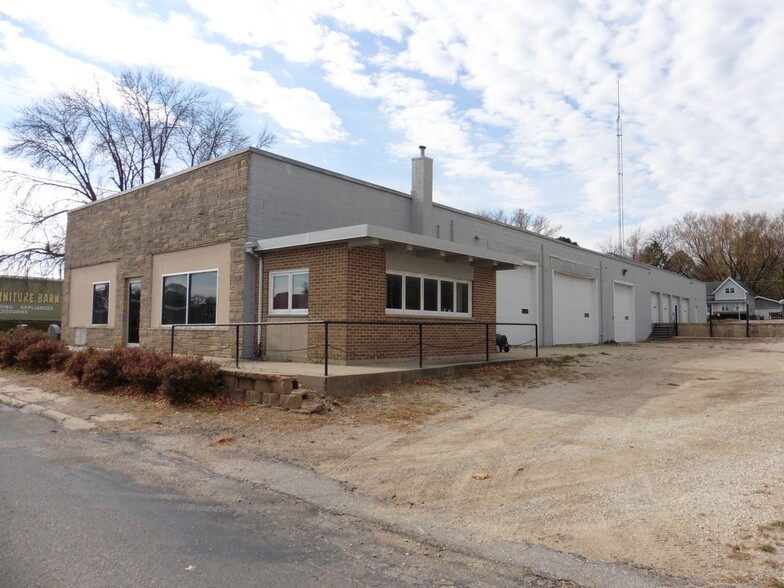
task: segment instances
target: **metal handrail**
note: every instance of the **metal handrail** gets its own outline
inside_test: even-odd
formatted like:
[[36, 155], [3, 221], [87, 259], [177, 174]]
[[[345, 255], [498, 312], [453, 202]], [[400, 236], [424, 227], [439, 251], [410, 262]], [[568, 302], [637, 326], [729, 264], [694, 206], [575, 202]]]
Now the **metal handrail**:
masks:
[[376, 320], [365, 321], [359, 320], [306, 320], [304, 321], [274, 321], [231, 323], [212, 323], [208, 325], [178, 324], [172, 324], [170, 334], [170, 354], [174, 356], [175, 342], [175, 329], [195, 329], [207, 327], [232, 327], [236, 328], [235, 337], [235, 367], [239, 367], [240, 327], [256, 327], [274, 325], [324, 324], [324, 375], [328, 377], [329, 363], [329, 325], [365, 325], [414, 326], [418, 327], [418, 344], [419, 368], [423, 368], [424, 350], [424, 340], [423, 331], [426, 326], [485, 326], [485, 360], [489, 362], [490, 348], [490, 325], [523, 326], [534, 327], [535, 356], [539, 358], [539, 348], [538, 325], [534, 323], [502, 322], [490, 321], [398, 321]]

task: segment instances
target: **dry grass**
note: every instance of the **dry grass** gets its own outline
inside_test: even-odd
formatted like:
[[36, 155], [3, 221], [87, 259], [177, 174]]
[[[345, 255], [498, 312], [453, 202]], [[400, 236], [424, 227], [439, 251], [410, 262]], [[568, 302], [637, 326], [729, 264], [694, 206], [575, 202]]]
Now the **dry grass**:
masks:
[[206, 399], [191, 406], [173, 407], [162, 398], [147, 396], [128, 390], [108, 395], [92, 392], [76, 385], [60, 372], [48, 372], [34, 374], [13, 370], [2, 370], [3, 375], [21, 384], [91, 402], [95, 405], [110, 406], [113, 411], [133, 414], [137, 419], [110, 425], [115, 429], [137, 431], [164, 426], [168, 429], [201, 429], [213, 442], [216, 431], [268, 431], [282, 434], [307, 432], [326, 427], [379, 426], [402, 433], [413, 433], [424, 423], [433, 418], [462, 420], [471, 417], [455, 410], [465, 405], [467, 393], [488, 397], [538, 386], [555, 379], [571, 379], [576, 376], [571, 367], [580, 360], [575, 356], [567, 355], [545, 359], [533, 359], [481, 367], [452, 377], [413, 380], [404, 384], [377, 388], [361, 394], [335, 398], [308, 391], [309, 403], [323, 403], [327, 409], [322, 413], [308, 415], [232, 401], [226, 398]]
[[[225, 398], [208, 399], [187, 407], [172, 407], [162, 398], [146, 396], [127, 390], [110, 396], [92, 392], [78, 386], [60, 372], [29, 373], [13, 370], [3, 370], [3, 374], [20, 384], [97, 403], [111, 403], [117, 410], [134, 414], [138, 420], [114, 426], [130, 429], [159, 424], [162, 418], [171, 426], [178, 419], [184, 427], [192, 419], [209, 420], [214, 427], [259, 428], [281, 432], [309, 431], [325, 426], [380, 425], [402, 432], [411, 432], [430, 418], [447, 413], [464, 405], [464, 394], [481, 394], [490, 390], [508, 392], [538, 386], [554, 379], [570, 379], [576, 376], [571, 368], [579, 359], [575, 356], [567, 355], [544, 359], [533, 359], [481, 367], [452, 377], [413, 380], [405, 384], [381, 387], [354, 396], [334, 398], [313, 392], [308, 393], [309, 398], [326, 406], [325, 413], [306, 415], [234, 402]], [[466, 418], [463, 414], [453, 418]]]

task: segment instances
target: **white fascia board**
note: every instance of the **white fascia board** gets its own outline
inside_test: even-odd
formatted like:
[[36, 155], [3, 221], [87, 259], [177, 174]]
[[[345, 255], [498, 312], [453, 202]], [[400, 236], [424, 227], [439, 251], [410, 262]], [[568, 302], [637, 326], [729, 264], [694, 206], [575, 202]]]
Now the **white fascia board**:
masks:
[[736, 281], [733, 278], [729, 277], [720, 283], [720, 285], [713, 291], [714, 295], [721, 289], [724, 287], [727, 282], [731, 282], [740, 289], [743, 293], [748, 293], [748, 291]]
[[509, 254], [421, 235], [373, 225], [364, 224], [351, 226], [260, 240], [256, 241], [253, 248], [256, 252], [260, 252], [314, 245], [342, 242], [364, 239], [377, 240], [380, 246], [392, 243], [410, 245], [415, 248], [442, 251], [448, 254], [455, 254], [477, 259], [493, 261], [500, 264], [517, 266], [522, 265], [523, 260], [516, 256]]

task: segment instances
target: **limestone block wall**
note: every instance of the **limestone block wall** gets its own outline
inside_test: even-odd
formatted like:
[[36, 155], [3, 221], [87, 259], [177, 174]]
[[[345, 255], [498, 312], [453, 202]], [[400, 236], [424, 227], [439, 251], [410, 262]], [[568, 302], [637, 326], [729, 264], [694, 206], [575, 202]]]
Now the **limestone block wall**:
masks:
[[[161, 310], [150, 303], [163, 285], [152, 279], [154, 255], [223, 244], [228, 248], [229, 262], [228, 292], [219, 292], [219, 296], [228, 296], [228, 321], [239, 322], [243, 316], [244, 244], [247, 232], [248, 168], [250, 155], [247, 151], [176, 174], [70, 212], [68, 218], [64, 289], [63, 336], [65, 341], [99, 347], [122, 345], [126, 339], [128, 302], [126, 292], [128, 279], [140, 278], [142, 282], [140, 345], [168, 350], [170, 328], [155, 326]], [[72, 270], [114, 262], [117, 269], [111, 285], [117, 296], [111, 328], [77, 327], [71, 323], [69, 315]], [[192, 353], [208, 352], [217, 345], [223, 346], [227, 335], [213, 327], [193, 338]], [[79, 300], [77, 304], [90, 304], [90, 300]]]
[[[784, 321], [778, 320], [771, 321], [749, 321], [749, 338], [784, 338]], [[742, 320], [721, 320], [712, 323], [713, 337], [732, 338], [746, 338], [746, 322]], [[706, 323], [699, 324], [679, 324], [677, 334], [681, 337], [710, 337], [711, 324]]]

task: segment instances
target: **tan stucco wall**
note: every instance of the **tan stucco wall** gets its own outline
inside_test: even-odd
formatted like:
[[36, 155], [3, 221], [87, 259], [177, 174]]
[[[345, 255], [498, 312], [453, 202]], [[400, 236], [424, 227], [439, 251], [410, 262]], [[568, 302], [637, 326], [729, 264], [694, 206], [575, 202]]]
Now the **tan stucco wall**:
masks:
[[229, 322], [231, 247], [230, 242], [216, 245], [153, 255], [151, 306], [151, 328], [161, 327], [161, 305], [163, 276], [167, 275], [208, 270], [218, 270], [217, 317], [217, 323], [224, 323]]
[[92, 319], [92, 300], [93, 284], [99, 282], [109, 282], [109, 312], [107, 325], [101, 325], [95, 328], [113, 328], [115, 324], [115, 312], [118, 289], [117, 268], [117, 263], [105, 263], [92, 266], [70, 269], [70, 289], [68, 327], [90, 327]]

